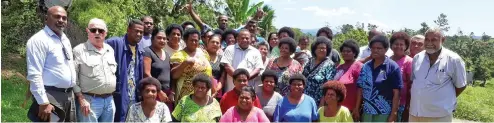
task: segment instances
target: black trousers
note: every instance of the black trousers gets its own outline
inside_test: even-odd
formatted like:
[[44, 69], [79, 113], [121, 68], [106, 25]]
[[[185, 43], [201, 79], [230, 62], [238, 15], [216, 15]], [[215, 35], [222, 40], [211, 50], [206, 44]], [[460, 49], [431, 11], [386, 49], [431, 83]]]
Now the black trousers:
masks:
[[[60, 118], [58, 122], [76, 122], [75, 108], [74, 97], [73, 91], [71, 89], [68, 91], [63, 91], [59, 89], [54, 89], [48, 88], [45, 86], [46, 93], [49, 101], [51, 105], [53, 105], [55, 109], [52, 113], [56, 114], [59, 118]], [[33, 98], [33, 102], [28, 112], [28, 117], [31, 121], [36, 122], [48, 122], [50, 121], [45, 121], [38, 117], [39, 108], [39, 104], [36, 101], [34, 97]]]

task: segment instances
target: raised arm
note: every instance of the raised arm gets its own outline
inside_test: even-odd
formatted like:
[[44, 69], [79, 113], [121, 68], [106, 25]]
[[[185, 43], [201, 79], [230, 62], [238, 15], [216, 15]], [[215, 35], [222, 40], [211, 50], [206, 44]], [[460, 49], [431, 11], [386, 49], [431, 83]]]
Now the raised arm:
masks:
[[189, 0], [186, 6], [187, 11], [196, 24], [200, 27], [201, 32], [206, 30], [205, 27], [206, 24], [202, 21], [200, 17], [197, 15], [193, 9], [192, 0]]

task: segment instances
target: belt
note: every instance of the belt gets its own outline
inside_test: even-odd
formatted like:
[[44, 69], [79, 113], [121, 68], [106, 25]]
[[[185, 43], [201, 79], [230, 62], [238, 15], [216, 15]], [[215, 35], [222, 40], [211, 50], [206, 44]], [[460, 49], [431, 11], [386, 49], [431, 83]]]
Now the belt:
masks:
[[45, 90], [50, 90], [62, 92], [66, 93], [71, 92], [72, 92], [73, 87], [72, 89], [72, 87], [68, 88], [60, 88], [53, 86], [44, 86], [45, 88]]
[[114, 95], [112, 93], [102, 94], [87, 93], [86, 93], [82, 93], [84, 94], [95, 97], [99, 97], [104, 98]]

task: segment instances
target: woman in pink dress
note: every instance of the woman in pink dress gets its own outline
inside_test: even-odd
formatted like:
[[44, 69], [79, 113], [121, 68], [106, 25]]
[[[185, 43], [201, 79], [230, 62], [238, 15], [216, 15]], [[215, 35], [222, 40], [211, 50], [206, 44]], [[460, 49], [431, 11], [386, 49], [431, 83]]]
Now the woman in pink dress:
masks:
[[[359, 51], [359, 47], [356, 41], [351, 39], [344, 41], [344, 42], [340, 47], [339, 49], [344, 61], [344, 64], [340, 64], [336, 69], [337, 74], [336, 72], [335, 79], [333, 80], [337, 80], [340, 82], [345, 85], [347, 91], [346, 92], [347, 97], [345, 98], [341, 104], [349, 109], [350, 111], [355, 112], [357, 112], [353, 110], [361, 110], [359, 109], [355, 109], [356, 105], [357, 89], [356, 81], [357, 82], [363, 63], [360, 62], [355, 59], [358, 57]], [[359, 120], [357, 119], [353, 119], [357, 121]]]
[[263, 110], [254, 106], [253, 105], [253, 101], [256, 97], [256, 95], [253, 87], [248, 86], [244, 86], [241, 90], [237, 105], [228, 109], [223, 115], [220, 120], [220, 122], [270, 122], [270, 121], [265, 114]]
[[401, 89], [400, 96], [400, 106], [398, 111], [398, 115], [397, 122], [408, 122], [408, 112], [410, 99], [410, 93], [409, 91], [411, 87], [411, 78], [412, 64], [413, 58], [405, 54], [405, 51], [407, 51], [409, 47], [410, 43], [410, 37], [407, 33], [403, 32], [395, 32], [390, 39], [390, 42], [391, 48], [394, 54], [391, 58], [393, 60], [400, 66], [401, 74], [402, 72], [403, 84], [403, 88]]

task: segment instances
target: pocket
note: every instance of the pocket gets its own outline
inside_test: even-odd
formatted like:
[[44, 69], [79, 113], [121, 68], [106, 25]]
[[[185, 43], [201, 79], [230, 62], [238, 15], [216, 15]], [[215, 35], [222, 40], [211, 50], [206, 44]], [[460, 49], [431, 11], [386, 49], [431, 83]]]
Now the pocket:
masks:
[[110, 60], [107, 61], [108, 66], [111, 73], [115, 74], [116, 72], [117, 67], [117, 63], [114, 61], [110, 59]]
[[80, 71], [88, 77], [92, 77], [90, 78], [98, 76], [100, 73], [101, 75], [101, 65], [95, 62], [94, 61], [96, 60], [91, 60], [87, 62], [86, 65], [87, 66], [86, 69], [82, 69], [82, 71]]
[[436, 73], [435, 80], [433, 81], [430, 82], [437, 85], [440, 85], [447, 81], [449, 78], [449, 77], [446, 72], [442, 72], [439, 71]]
[[380, 71], [380, 72], [377, 77], [375, 81], [376, 83], [380, 83], [384, 82], [387, 78], [386, 73], [385, 71]]

